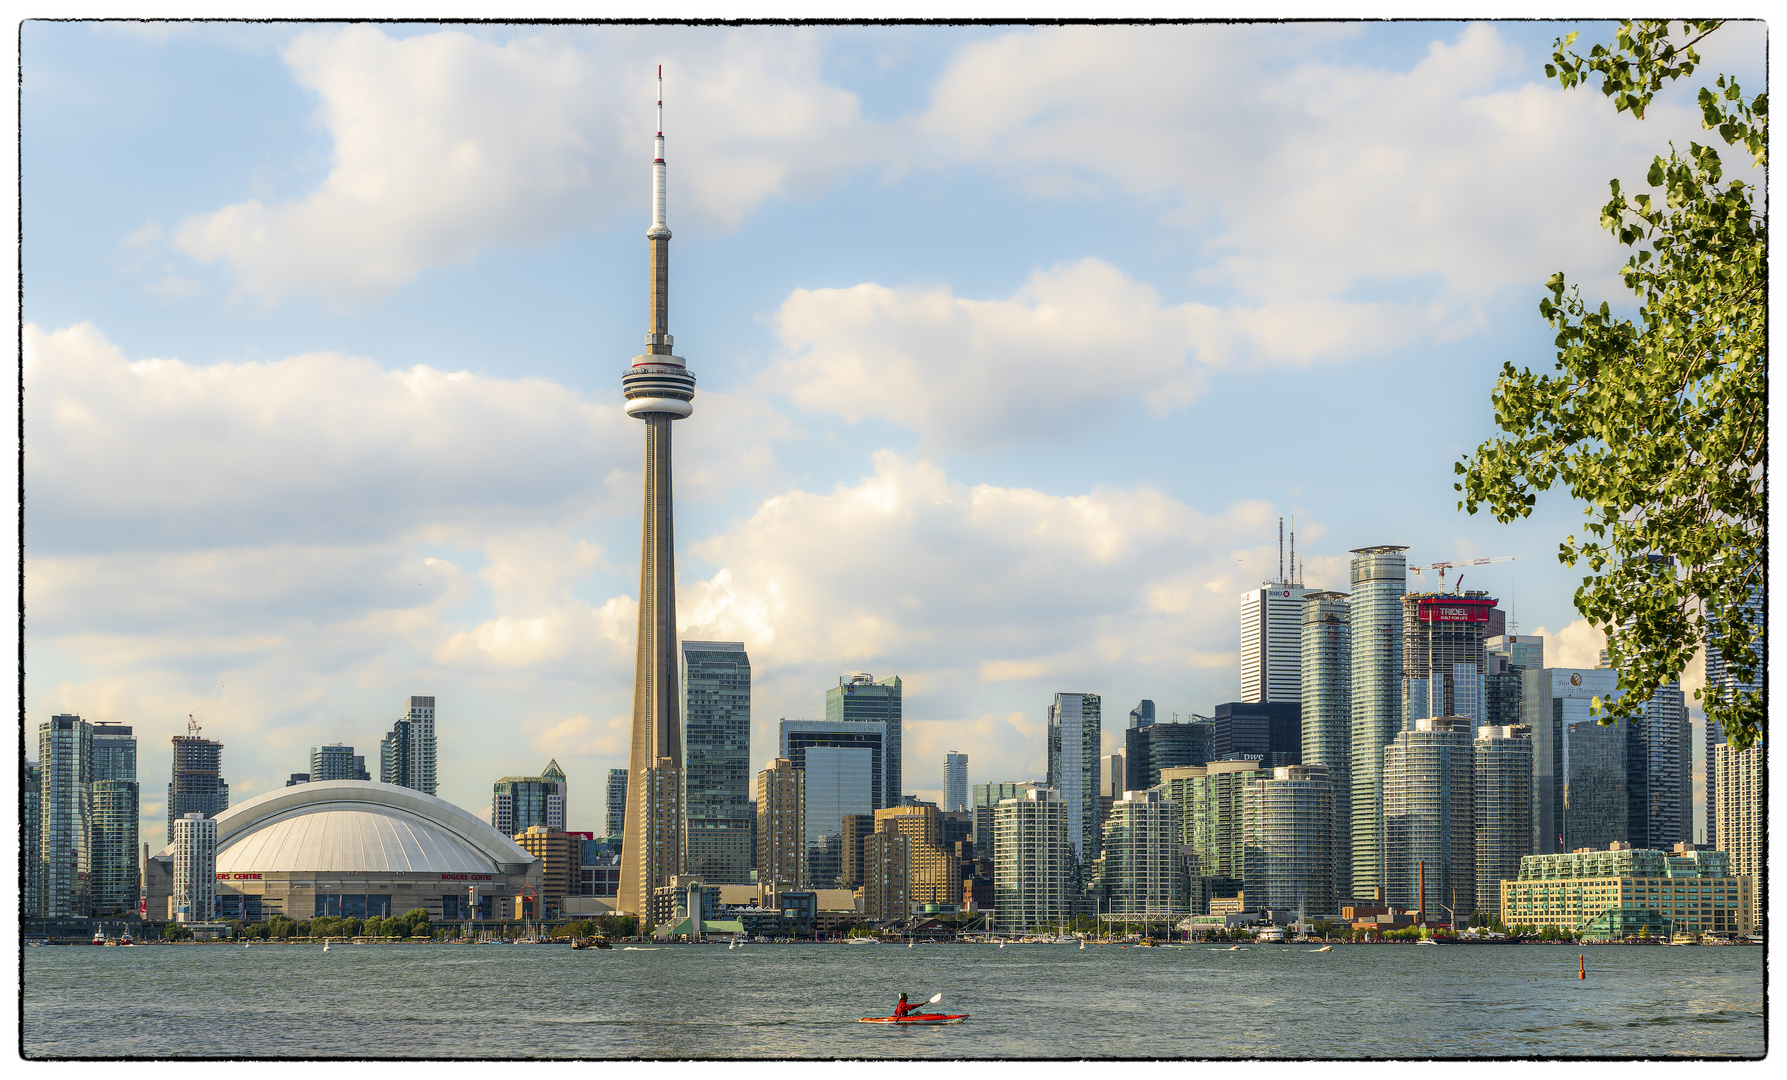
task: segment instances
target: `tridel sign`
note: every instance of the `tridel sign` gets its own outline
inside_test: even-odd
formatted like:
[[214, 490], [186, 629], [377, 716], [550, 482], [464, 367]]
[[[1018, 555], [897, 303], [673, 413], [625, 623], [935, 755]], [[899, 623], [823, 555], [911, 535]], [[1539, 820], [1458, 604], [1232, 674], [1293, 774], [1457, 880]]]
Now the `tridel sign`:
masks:
[[1430, 601], [1420, 601], [1418, 618], [1422, 621], [1489, 622], [1489, 611], [1495, 606], [1493, 601], [1434, 600]]

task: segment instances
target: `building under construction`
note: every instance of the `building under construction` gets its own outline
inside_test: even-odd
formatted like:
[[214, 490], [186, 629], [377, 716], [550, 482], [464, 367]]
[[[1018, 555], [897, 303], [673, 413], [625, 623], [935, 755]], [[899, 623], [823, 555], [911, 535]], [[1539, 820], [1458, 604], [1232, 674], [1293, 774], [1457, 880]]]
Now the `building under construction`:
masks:
[[1486, 638], [1506, 633], [1505, 615], [1486, 591], [1473, 590], [1462, 593], [1434, 592], [1405, 594], [1401, 599], [1403, 613], [1404, 669], [1403, 686], [1405, 725], [1422, 718], [1441, 716], [1463, 716], [1473, 719], [1473, 727], [1488, 721], [1484, 678], [1486, 673]]

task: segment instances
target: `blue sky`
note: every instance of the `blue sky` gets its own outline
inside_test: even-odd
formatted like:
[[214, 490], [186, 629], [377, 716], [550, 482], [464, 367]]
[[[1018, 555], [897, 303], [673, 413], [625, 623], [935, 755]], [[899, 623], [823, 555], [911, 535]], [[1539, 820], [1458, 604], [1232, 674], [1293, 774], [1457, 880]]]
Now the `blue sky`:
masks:
[[[27, 724], [63, 711], [138, 725], [152, 839], [168, 740], [194, 712], [222, 740], [237, 800], [280, 784], [319, 742], [350, 741], [370, 756], [409, 693], [438, 697], [443, 796], [479, 812], [494, 779], [559, 760], [571, 778], [573, 827], [600, 828], [600, 776], [625, 760], [638, 544], [639, 426], [621, 415], [618, 379], [644, 334], [653, 65], [664, 63], [672, 241], [671, 328], [701, 387], [676, 446], [680, 615], [684, 637], [745, 640], [756, 668], [753, 768], [772, 755], [776, 718], [819, 715], [825, 687], [857, 670], [906, 679], [910, 787], [935, 795], [945, 749], [968, 751], [973, 782], [1041, 775], [1045, 708], [1055, 690], [1102, 692], [1110, 744], [1137, 698], [1197, 713], [1236, 696], [1238, 594], [1275, 570], [1277, 517], [1295, 515], [1307, 583], [1345, 590], [1348, 547], [1408, 543], [1412, 561], [1513, 554], [1465, 579], [1517, 604], [1521, 630], [1547, 633], [1552, 662], [1592, 664], [1598, 641], [1569, 602], [1580, 575], [1554, 557], [1581, 512], [1559, 493], [1512, 527], [1454, 510], [1452, 462], [1493, 432], [1488, 393], [1501, 364], [1550, 366], [1537, 300], [1555, 270], [1617, 304], [1618, 247], [1595, 224], [1611, 177], [1638, 182], [1653, 152], [1702, 135], [1684, 92], [1666, 96], [1640, 124], [1588, 91], [1560, 92], [1540, 72], [1562, 23], [1275, 26], [775, 28], [26, 23], [21, 124], [26, 406]], [[1736, 26], [1709, 43], [1708, 66], [1761, 86], [1762, 30]]]

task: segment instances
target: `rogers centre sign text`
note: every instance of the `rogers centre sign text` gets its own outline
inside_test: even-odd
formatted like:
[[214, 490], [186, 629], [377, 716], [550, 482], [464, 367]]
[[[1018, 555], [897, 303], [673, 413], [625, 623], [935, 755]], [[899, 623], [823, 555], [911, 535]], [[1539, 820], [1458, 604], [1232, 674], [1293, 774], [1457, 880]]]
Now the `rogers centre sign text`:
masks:
[[493, 880], [493, 875], [487, 874], [441, 873], [440, 880], [446, 881], [488, 881]]

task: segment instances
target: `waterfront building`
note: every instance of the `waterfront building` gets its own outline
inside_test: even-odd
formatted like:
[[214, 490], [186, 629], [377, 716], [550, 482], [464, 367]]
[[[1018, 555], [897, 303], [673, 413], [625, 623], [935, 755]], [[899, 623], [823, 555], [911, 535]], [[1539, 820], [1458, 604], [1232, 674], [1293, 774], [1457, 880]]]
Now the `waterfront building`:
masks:
[[137, 770], [137, 742], [131, 726], [103, 721], [94, 723], [92, 735], [93, 756], [91, 802], [91, 906], [94, 914], [135, 914], [138, 908], [141, 874], [139, 826], [140, 792]]
[[1383, 770], [1384, 804], [1384, 900], [1389, 906], [1432, 914], [1444, 906], [1459, 916], [1473, 912], [1476, 903], [1475, 776], [1471, 722], [1465, 717], [1419, 718], [1386, 747]]
[[1676, 932], [1730, 934], [1753, 933], [1755, 905], [1752, 879], [1735, 873], [1725, 852], [1692, 849], [1682, 844], [1673, 852], [1639, 849], [1617, 841], [1610, 848], [1523, 857], [1517, 879], [1501, 881], [1501, 920], [1508, 926], [1553, 927], [1583, 934], [1592, 941], [1638, 937], [1666, 938]]
[[1347, 892], [1351, 882], [1351, 632], [1347, 593], [1317, 590], [1304, 594], [1301, 648], [1303, 669], [1300, 714], [1301, 764], [1327, 766], [1334, 814], [1331, 836], [1333, 867], [1332, 894], [1337, 898]]
[[1485, 642], [1491, 631], [1491, 618], [1499, 603], [1485, 591], [1471, 590], [1461, 593], [1405, 593], [1400, 599], [1403, 618], [1403, 694], [1405, 702], [1405, 722], [1432, 716], [1469, 718], [1473, 728], [1486, 720], [1484, 674], [1487, 668]]
[[229, 787], [221, 772], [222, 743], [200, 737], [197, 722], [189, 722], [187, 736], [173, 736], [172, 773], [167, 797], [168, 837], [172, 843], [175, 822], [190, 813], [199, 813], [207, 817], [215, 817], [229, 807]]
[[1351, 835], [1352, 897], [1367, 896], [1383, 885], [1383, 804], [1382, 775], [1385, 748], [1403, 728], [1402, 684], [1403, 654], [1401, 598], [1407, 590], [1406, 546], [1382, 545], [1351, 550], [1349, 620], [1352, 643], [1351, 686]]
[[173, 873], [173, 918], [180, 922], [209, 922], [216, 913], [216, 880], [217, 820], [192, 811], [175, 822], [175, 837], [172, 847]]
[[29, 918], [36, 917], [41, 913], [42, 903], [41, 881], [44, 868], [42, 864], [42, 775], [38, 763], [27, 761], [22, 766], [20, 789], [21, 876], [21, 917]]
[[1335, 911], [1333, 856], [1333, 782], [1325, 765], [1294, 765], [1275, 768], [1269, 776], [1261, 769], [1256, 780], [1243, 788], [1243, 889], [1251, 910], [1292, 910], [1311, 916]]
[[431, 696], [410, 696], [404, 713], [380, 743], [381, 782], [413, 788], [430, 795], [435, 794], [437, 783], [436, 769], [437, 749], [435, 730], [435, 698]]
[[341, 744], [311, 747], [308, 780], [322, 781], [329, 780], [353, 780], [370, 781], [371, 777], [366, 768], [364, 755], [356, 755], [354, 746]]
[[1614, 699], [1619, 695], [1617, 673], [1609, 669], [1545, 668], [1521, 672], [1523, 723], [1533, 731], [1533, 853], [1542, 854], [1605, 847], [1615, 841], [1626, 842], [1628, 801], [1625, 750], [1627, 733], [1613, 726], [1602, 726], [1591, 712], [1592, 698]]
[[581, 883], [581, 864], [583, 837], [535, 823], [514, 835], [515, 844], [536, 859], [540, 870], [538, 892], [540, 911], [545, 914], [562, 911], [564, 896], [576, 894]]
[[912, 904], [952, 904], [957, 902], [960, 891], [959, 862], [943, 843], [941, 834], [942, 820], [937, 808], [929, 804], [880, 809], [873, 813], [875, 833], [899, 833], [911, 842], [905, 847], [905, 897]]
[[503, 835], [514, 836], [537, 826], [556, 832], [564, 831], [566, 823], [566, 807], [568, 803], [568, 785], [565, 775], [554, 758], [537, 776], [509, 776], [500, 778], [493, 786], [491, 809], [491, 824]]
[[853, 676], [839, 678], [838, 685], [826, 691], [826, 720], [831, 723], [878, 723], [883, 725], [883, 751], [880, 764], [882, 791], [873, 805], [875, 809], [899, 805], [903, 794], [902, 749], [902, 681], [896, 676], [876, 681], [870, 673], [860, 673]]
[[1245, 703], [1281, 702], [1296, 703], [1301, 702], [1301, 630], [1303, 599], [1310, 591], [1300, 584], [1273, 580], [1241, 595], [1240, 653], [1241, 701]]
[[[1098, 832], [1102, 727], [1100, 695], [1087, 693], [1057, 693], [1048, 711], [1048, 787], [1058, 793], [1065, 807], [1070, 848], [1076, 863], [1076, 874], [1081, 876], [1098, 854], [1100, 838]], [[1076, 883], [1085, 879], [1077, 875]]]
[[943, 809], [949, 812], [966, 811], [970, 808], [967, 776], [968, 764], [968, 755], [951, 750], [945, 753], [943, 783], [944, 802]]
[[1195, 859], [1200, 877], [1244, 879], [1245, 866], [1245, 795], [1247, 788], [1273, 772], [1262, 770], [1259, 759], [1213, 761], [1204, 766], [1172, 770], [1167, 790], [1183, 806], [1187, 805], [1172, 784], [1182, 784], [1189, 792], [1190, 823], [1182, 839]]
[[619, 837], [624, 836], [627, 783], [627, 770], [611, 768], [608, 772], [605, 793], [606, 799], [604, 825], [605, 835]]
[[1054, 789], [1031, 786], [1016, 797], [1001, 800], [994, 809], [994, 930], [1001, 932], [1023, 932], [1033, 928], [1059, 924], [1071, 915], [1070, 883], [1073, 863], [1068, 806]]
[[1291, 701], [1269, 701], [1260, 703], [1234, 702], [1217, 704], [1212, 722], [1212, 742], [1213, 760], [1242, 756], [1259, 760], [1265, 770], [1301, 763], [1301, 704]]
[[1209, 718], [1192, 714], [1182, 721], [1175, 717], [1169, 722], [1153, 722], [1146, 726], [1132, 727], [1125, 730], [1125, 749], [1121, 755], [1112, 755], [1113, 763], [1124, 770], [1109, 777], [1106, 794], [1119, 799], [1125, 790], [1145, 790], [1159, 784], [1161, 771], [1166, 768], [1203, 764], [1219, 756], [1216, 747], [1216, 723]]
[[1500, 909], [1500, 882], [1518, 876], [1522, 858], [1531, 853], [1533, 748], [1532, 731], [1525, 725], [1482, 725], [1477, 730], [1474, 752], [1475, 826], [1477, 911], [1497, 915]]
[[1043, 785], [1030, 781], [1009, 781], [973, 785], [973, 830], [971, 835], [975, 842], [977, 851], [982, 857], [993, 858], [996, 845], [996, 837], [993, 825], [994, 809], [1004, 799], [1022, 797], [1025, 791]]
[[1100, 884], [1106, 911], [1117, 915], [1174, 914], [1186, 912], [1185, 888], [1178, 855], [1181, 812], [1180, 805], [1166, 798], [1160, 789], [1131, 790], [1115, 801], [1104, 827]]
[[1759, 738], [1751, 747], [1739, 752], [1727, 743], [1715, 746], [1710, 770], [1718, 800], [1716, 823], [1718, 830], [1714, 847], [1729, 854], [1732, 873], [1746, 878], [1754, 883], [1756, 910], [1767, 911], [1765, 818], [1767, 807], [1765, 779], [1766, 753], [1763, 740]]
[[751, 664], [742, 642], [683, 641], [682, 648], [683, 710], [685, 764], [686, 870], [709, 884], [747, 884], [755, 862], [750, 801]]
[[757, 881], [759, 885], [779, 884], [791, 888], [805, 888], [807, 843], [805, 836], [804, 789], [806, 774], [786, 758], [776, 758], [757, 777]]
[[[280, 915], [300, 921], [321, 915], [398, 916], [421, 907], [433, 922], [513, 917], [515, 896], [541, 886], [539, 861], [477, 816], [417, 789], [363, 781], [328, 781], [278, 788], [240, 804], [204, 824], [215, 832], [194, 834], [198, 840], [215, 837], [214, 881], [222, 908], [249, 922]], [[182, 873], [193, 873], [195, 864], [177, 865], [177, 844], [172, 844], [150, 859], [148, 909], [152, 917], [169, 918]]]
[[1521, 688], [1521, 671], [1543, 668], [1543, 638], [1530, 635], [1496, 635], [1485, 638], [1484, 701], [1485, 724], [1503, 727], [1522, 723]]
[[74, 714], [58, 714], [39, 726], [38, 759], [40, 782], [39, 806], [40, 896], [39, 915], [52, 918], [83, 917], [92, 913], [92, 835], [93, 725]]

